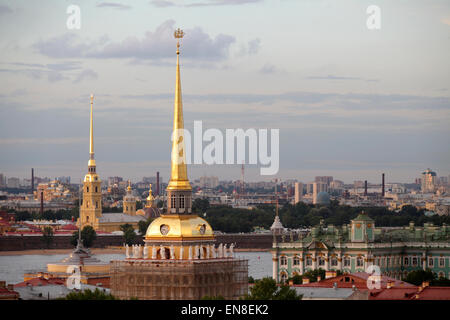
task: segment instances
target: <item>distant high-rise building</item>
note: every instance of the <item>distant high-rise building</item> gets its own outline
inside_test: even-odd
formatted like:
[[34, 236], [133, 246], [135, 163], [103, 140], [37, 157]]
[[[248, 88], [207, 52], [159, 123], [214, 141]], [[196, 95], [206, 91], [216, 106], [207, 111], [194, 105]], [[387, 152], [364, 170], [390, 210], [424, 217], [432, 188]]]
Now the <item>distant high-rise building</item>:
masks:
[[219, 181], [218, 177], [214, 176], [209, 176], [211, 177], [206, 176], [202, 176], [201, 178], [200, 176], [200, 187], [205, 188], [215, 188], [219, 185]]
[[429, 168], [422, 173], [422, 178], [421, 191], [424, 193], [432, 193], [435, 191], [436, 185], [436, 179], [437, 177], [435, 172], [434, 172]]
[[337, 189], [342, 189], [344, 188], [344, 184], [343, 181], [338, 180], [334, 180], [330, 182], [330, 189], [339, 190]]
[[315, 178], [315, 182], [322, 183], [324, 183], [328, 185], [328, 187], [333, 180], [333, 177], [331, 176], [316, 176]]
[[60, 176], [62, 177], [58, 177], [54, 180], [60, 181], [58, 182], [65, 184], [70, 184], [71, 178], [70, 176]]
[[20, 186], [20, 179], [15, 177], [12, 177], [7, 179], [7, 187], [10, 188], [19, 188]]
[[109, 177], [108, 180], [108, 186], [113, 186], [115, 184], [119, 185], [119, 183], [123, 181], [123, 178], [121, 177], [115, 176], [113, 177]]
[[1, 172], [0, 175], [0, 187], [5, 187], [6, 185], [5, 181], [5, 177]]
[[303, 183], [299, 182], [296, 182], [295, 185], [295, 189], [294, 193], [295, 197], [295, 204], [301, 201], [303, 193]]
[[327, 192], [328, 190], [328, 186], [326, 183], [314, 182], [313, 185], [313, 203], [315, 204], [317, 200], [317, 197], [320, 192]]

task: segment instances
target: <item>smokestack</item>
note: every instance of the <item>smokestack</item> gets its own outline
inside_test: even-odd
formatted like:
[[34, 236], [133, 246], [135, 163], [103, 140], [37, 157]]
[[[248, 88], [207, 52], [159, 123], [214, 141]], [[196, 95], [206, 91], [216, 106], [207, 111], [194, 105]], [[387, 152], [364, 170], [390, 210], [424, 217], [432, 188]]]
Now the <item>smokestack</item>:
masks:
[[365, 182], [364, 189], [364, 196], [367, 196], [367, 189], [368, 183], [367, 185], [367, 180], [365, 180], [364, 184]]
[[384, 199], [385, 193], [385, 175], [386, 174], [382, 173], [382, 191], [381, 195]]
[[44, 209], [44, 202], [43, 197], [43, 193], [41, 190], [41, 204], [40, 209], [41, 217], [42, 217]]
[[31, 192], [33, 195], [34, 189], [34, 168], [31, 168]]
[[157, 178], [156, 187], [156, 195], [160, 196], [159, 195], [160, 184], [159, 179], [159, 172], [157, 172], [156, 180]]

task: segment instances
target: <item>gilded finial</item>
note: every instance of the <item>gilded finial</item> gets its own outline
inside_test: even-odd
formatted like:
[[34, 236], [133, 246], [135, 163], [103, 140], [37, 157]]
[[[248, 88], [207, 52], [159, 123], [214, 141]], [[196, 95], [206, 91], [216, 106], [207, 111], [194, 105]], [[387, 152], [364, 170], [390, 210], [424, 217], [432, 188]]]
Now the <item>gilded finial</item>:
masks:
[[175, 30], [174, 35], [174, 36], [177, 40], [177, 54], [179, 54], [179, 48], [180, 46], [179, 39], [183, 38], [185, 34], [184, 31], [179, 28]]
[[90, 99], [91, 104], [93, 104], [94, 94], [91, 94]]

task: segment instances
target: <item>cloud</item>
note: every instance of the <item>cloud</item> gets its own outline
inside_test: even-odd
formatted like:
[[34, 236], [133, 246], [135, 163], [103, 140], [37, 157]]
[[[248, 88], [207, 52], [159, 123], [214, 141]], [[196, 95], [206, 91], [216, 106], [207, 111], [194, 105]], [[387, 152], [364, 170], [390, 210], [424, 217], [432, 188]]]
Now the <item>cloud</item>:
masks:
[[[175, 30], [175, 20], [167, 20], [159, 26], [153, 31], [147, 31], [142, 39], [138, 38], [134, 36], [130, 36], [119, 42], [113, 42], [106, 36], [90, 41], [83, 41], [80, 37], [73, 33], [69, 33], [46, 40], [41, 40], [33, 44], [33, 48], [41, 54], [53, 58], [86, 58], [107, 59], [111, 58], [122, 59], [132, 59], [139, 61], [163, 60], [167, 58], [173, 58], [175, 50], [175, 42], [173, 38], [173, 30]], [[207, 61], [219, 61], [228, 58], [230, 46], [236, 41], [233, 36], [222, 34], [213, 37], [204, 32], [199, 26], [191, 29], [186, 29], [185, 33], [184, 42], [182, 46], [183, 58]], [[252, 45], [255, 47], [256, 43]]]
[[94, 71], [90, 69], [84, 69], [82, 72], [77, 75], [73, 81], [74, 83], [78, 83], [86, 79], [96, 79], [98, 78], [98, 74]]
[[173, 2], [164, 0], [154, 0], [149, 3], [156, 7], [168, 7], [175, 6], [177, 5]]
[[276, 67], [273, 65], [268, 63], [266, 64], [258, 71], [264, 74], [271, 74], [275, 72], [276, 72]]
[[[41, 79], [46, 78], [50, 82], [55, 82], [65, 80], [69, 80], [72, 76], [70, 72], [82, 69], [81, 61], [64, 61], [66, 62], [44, 64], [34, 63], [15, 62], [7, 63], [3, 63], [16, 68], [8, 68], [0, 69], [0, 72], [15, 74], [24, 75], [33, 79]], [[81, 79], [74, 82], [79, 82], [85, 77], [90, 76], [85, 73]], [[77, 75], [76, 81], [79, 77]]]
[[103, 2], [96, 5], [98, 6], [95, 7], [104, 8], [112, 8], [122, 10], [127, 10], [132, 8], [131, 6], [122, 4], [121, 3]]
[[360, 77], [340, 76], [330, 75], [326, 75], [328, 76], [312, 76], [306, 77], [306, 79], [315, 80], [357, 80], [371, 82], [377, 82], [380, 80], [376, 79], [365, 79]]
[[238, 5], [242, 5], [254, 3], [262, 2], [262, 0], [212, 0], [200, 2], [193, 2], [186, 4], [178, 4], [178, 6], [175, 2], [171, 1], [161, 0], [152, 0], [154, 1], [150, 1], [150, 4], [156, 7], [170, 7], [174, 6], [185, 7], [198, 7], [215, 6]]
[[6, 14], [12, 13], [13, 11], [12, 9], [7, 6], [3, 5], [0, 5], [0, 16]]

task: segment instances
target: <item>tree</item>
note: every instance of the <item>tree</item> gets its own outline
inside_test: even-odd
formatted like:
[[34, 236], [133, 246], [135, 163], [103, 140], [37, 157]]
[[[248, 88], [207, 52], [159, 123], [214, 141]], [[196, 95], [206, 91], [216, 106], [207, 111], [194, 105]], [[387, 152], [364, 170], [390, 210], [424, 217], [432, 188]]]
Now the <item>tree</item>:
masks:
[[43, 232], [43, 234], [42, 239], [46, 246], [46, 248], [49, 248], [51, 243], [52, 243], [54, 239], [54, 235], [53, 230], [51, 227], [47, 226], [48, 227], [44, 227]]
[[96, 288], [93, 292], [89, 289], [77, 292], [72, 292], [67, 295], [63, 300], [118, 300], [112, 295], [107, 293]]
[[127, 223], [120, 226], [120, 228], [123, 233], [123, 238], [125, 243], [129, 245], [131, 245], [134, 243], [136, 236], [136, 234], [132, 225]]
[[205, 213], [210, 207], [210, 204], [208, 199], [202, 199], [198, 198], [194, 200], [192, 206], [192, 211], [201, 214]]
[[[81, 234], [81, 238], [83, 242], [83, 245], [88, 248], [92, 246], [97, 236], [95, 231], [93, 227], [91, 226], [86, 226], [82, 229]], [[76, 231], [72, 234], [71, 243], [74, 246], [78, 245], [77, 244], [79, 235], [79, 231]]]
[[148, 218], [146, 221], [142, 220], [138, 222], [138, 228], [139, 232], [141, 235], [145, 235], [146, 231], [147, 231], [148, 227], [154, 219], [152, 218]]
[[250, 289], [250, 294], [244, 296], [244, 300], [301, 300], [303, 295], [298, 295], [294, 289], [292, 289], [285, 285], [277, 286], [275, 280], [269, 277], [264, 278], [256, 281], [254, 285]]
[[415, 270], [408, 273], [406, 278], [405, 281], [412, 284], [419, 286], [420, 285], [424, 282], [427, 281], [431, 281], [435, 279], [436, 275], [429, 269], [425, 270]]

